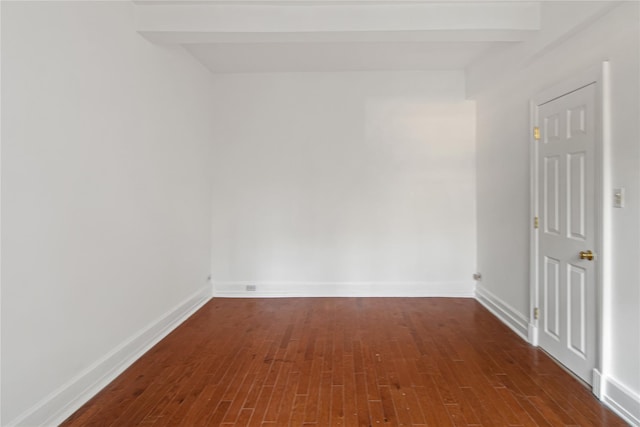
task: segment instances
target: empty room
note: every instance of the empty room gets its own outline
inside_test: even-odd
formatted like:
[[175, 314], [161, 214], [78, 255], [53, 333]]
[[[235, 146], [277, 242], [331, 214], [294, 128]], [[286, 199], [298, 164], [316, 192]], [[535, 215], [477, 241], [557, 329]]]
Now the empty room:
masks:
[[4, 1], [0, 1], [0, 205], [0, 425], [5, 426], [437, 426], [640, 426], [640, 1], [232, 0]]

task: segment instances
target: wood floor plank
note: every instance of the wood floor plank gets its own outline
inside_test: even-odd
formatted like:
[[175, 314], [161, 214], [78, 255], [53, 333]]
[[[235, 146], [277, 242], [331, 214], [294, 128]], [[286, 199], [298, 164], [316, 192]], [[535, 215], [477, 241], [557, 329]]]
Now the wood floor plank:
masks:
[[449, 404], [444, 406], [445, 407], [452, 421], [454, 426], [459, 427], [465, 427], [471, 425], [477, 426], [481, 424], [468, 424], [468, 423], [458, 404]]
[[367, 394], [368, 400], [380, 400], [376, 371], [376, 362], [373, 358], [373, 352], [368, 349], [366, 349], [363, 354], [364, 356], [364, 376], [366, 383]]
[[[222, 394], [224, 385], [211, 383], [210, 381], [203, 389], [201, 395], [191, 404], [186, 413], [182, 418], [178, 424], [182, 426], [205, 425], [220, 402], [211, 399]], [[116, 423], [114, 427], [122, 424], [120, 423]]]
[[332, 387], [331, 372], [324, 372], [322, 376], [320, 388], [320, 395], [318, 407], [317, 421], [318, 425], [325, 426], [329, 426], [331, 422]]
[[199, 400], [201, 394], [208, 383], [209, 377], [205, 374], [208, 368], [207, 364], [201, 364], [194, 374], [193, 381], [187, 381], [183, 384], [178, 392], [169, 403], [163, 407], [160, 415], [154, 425], [159, 426], [164, 426], [179, 425], [187, 414], [193, 404]]
[[370, 424], [375, 426], [384, 425], [388, 426], [391, 422], [390, 420], [386, 419], [383, 408], [381, 400], [370, 400], [368, 403], [369, 412], [370, 420]]
[[250, 420], [253, 413], [253, 409], [242, 409], [239, 414], [237, 419], [232, 423], [229, 423], [235, 427], [244, 427], [248, 426]]
[[547, 420], [530, 400], [520, 392], [516, 391], [515, 387], [511, 386], [506, 388], [518, 402], [520, 405], [534, 421], [536, 425], [540, 426], [544, 426], [551, 427], [551, 424]]
[[307, 397], [305, 404], [305, 408], [303, 420], [306, 422], [316, 422], [318, 418], [318, 412], [320, 395], [322, 372], [322, 360], [316, 359], [312, 365], [310, 382]]
[[288, 426], [295, 426], [297, 427], [302, 425], [304, 421], [304, 417], [307, 397], [306, 395], [296, 395], [291, 413], [289, 422]]
[[461, 387], [466, 387], [467, 382], [465, 380], [462, 384], [458, 383], [458, 379], [455, 374], [450, 365], [454, 361], [445, 361], [439, 364], [441, 375], [436, 376], [438, 387], [442, 390], [447, 390], [450, 394], [449, 401], [455, 403], [451, 409], [455, 409], [455, 412], [449, 412], [456, 424], [460, 422], [457, 417], [461, 415], [464, 419], [466, 423], [472, 425], [481, 424], [480, 419], [477, 414], [472, 402], [469, 402]]
[[300, 372], [290, 372], [288, 376], [283, 395], [280, 401], [280, 406], [278, 409], [276, 421], [276, 425], [280, 426], [284, 426], [289, 424], [293, 410], [296, 397], [295, 391], [297, 388], [300, 376]]
[[395, 406], [392, 399], [391, 392], [389, 386], [381, 386], [379, 388], [381, 399], [381, 403], [383, 411], [384, 417], [384, 422], [389, 422], [395, 425], [398, 425], [396, 414]]
[[269, 405], [273, 392], [274, 386], [270, 385], [263, 385], [258, 396], [254, 410], [251, 418], [249, 422], [249, 426], [257, 426], [262, 425], [264, 417]]
[[423, 413], [420, 403], [417, 397], [416, 392], [414, 387], [404, 390], [406, 396], [407, 410], [409, 411], [411, 418], [411, 425], [426, 425], [426, 420]]
[[417, 398], [425, 418], [427, 425], [436, 427], [437, 426], [448, 427], [453, 425], [452, 420], [438, 392], [430, 378], [428, 381], [432, 383], [432, 388], [421, 386], [415, 388]]
[[524, 409], [518, 402], [511, 392], [505, 387], [501, 387], [496, 389], [496, 390], [501, 396], [503, 400], [511, 409], [512, 413], [514, 413], [518, 421], [515, 425], [521, 425], [524, 427], [534, 427], [537, 425], [531, 416]]
[[389, 390], [399, 425], [404, 426], [408, 426], [413, 424], [412, 421], [411, 409], [407, 401], [405, 389], [390, 388]]
[[223, 422], [232, 423], [236, 421], [242, 411], [245, 400], [243, 397], [246, 396], [256, 380], [257, 374], [252, 372], [249, 372], [242, 381], [231, 401], [232, 403], [223, 420]]
[[269, 341], [270, 345], [268, 351], [264, 356], [258, 355], [262, 362], [257, 369], [256, 376], [250, 389], [244, 400], [243, 408], [255, 409], [259, 397], [268, 374], [271, 369], [276, 352], [277, 343], [274, 341]]
[[364, 373], [355, 373], [355, 391], [356, 405], [358, 424], [359, 427], [366, 427], [371, 425], [371, 417], [369, 407], [369, 402], [367, 398], [366, 386], [366, 382], [364, 377]]
[[330, 421], [331, 426], [343, 426], [345, 417], [344, 406], [344, 385], [332, 385], [331, 390], [331, 423]]
[[275, 383], [271, 398], [268, 405], [267, 410], [263, 418], [263, 422], [275, 422], [283, 400], [285, 399], [285, 393], [287, 385], [287, 381], [289, 380], [289, 374], [291, 371], [291, 363], [283, 363]]
[[216, 426], [305, 427], [354, 426], [362, 427], [419, 426], [439, 427], [460, 426], [515, 426], [532, 427], [579, 426], [583, 427], [624, 426], [624, 422], [594, 398], [589, 390], [564, 371], [544, 352], [527, 344], [473, 299], [439, 298], [292, 298], [288, 299], [214, 299], [207, 304], [61, 424], [65, 426]]
[[230, 401], [221, 401], [218, 405], [205, 425], [210, 426], [218, 426], [221, 424], [224, 417], [231, 403]]
[[344, 378], [344, 404], [345, 426], [358, 426], [358, 403], [356, 387], [355, 369], [353, 349], [351, 345], [352, 351], [349, 353], [345, 353], [343, 363], [345, 375]]

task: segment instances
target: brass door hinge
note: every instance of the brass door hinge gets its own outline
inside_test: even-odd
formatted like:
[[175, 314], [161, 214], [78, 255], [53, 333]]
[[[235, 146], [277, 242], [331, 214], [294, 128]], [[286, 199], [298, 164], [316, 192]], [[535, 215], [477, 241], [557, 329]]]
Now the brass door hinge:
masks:
[[536, 126], [536, 127], [533, 128], [533, 135], [535, 140], [540, 140], [540, 128]]
[[539, 309], [537, 306], [533, 311], [533, 315], [535, 320], [538, 320], [539, 316]]
[[533, 223], [534, 229], [538, 229], [539, 227], [539, 220], [538, 216], [535, 216], [534, 219]]

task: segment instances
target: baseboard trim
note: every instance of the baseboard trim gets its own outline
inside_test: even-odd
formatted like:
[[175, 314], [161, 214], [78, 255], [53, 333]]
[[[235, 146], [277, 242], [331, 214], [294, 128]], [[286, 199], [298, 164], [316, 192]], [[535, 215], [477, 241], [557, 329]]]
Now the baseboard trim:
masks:
[[528, 341], [532, 346], [536, 346], [537, 347], [539, 345], [538, 340], [538, 329], [536, 325], [532, 323], [529, 323], [528, 328]]
[[[459, 282], [265, 282], [259, 282], [239, 281], [237, 282], [213, 282], [214, 297], [253, 298], [319, 297], [470, 297], [474, 297], [475, 281]], [[247, 291], [247, 286], [254, 286], [256, 291]]]
[[611, 378], [603, 377], [603, 385], [604, 391], [602, 394], [602, 401], [618, 415], [631, 425], [636, 427], [640, 427], [640, 394], [634, 392]]
[[592, 378], [592, 392], [599, 400], [603, 400], [603, 396], [604, 397], [602, 393], [603, 389], [603, 380], [602, 382], [603, 377], [598, 369], [594, 369], [593, 371]]
[[193, 294], [182, 303], [170, 310], [156, 321], [120, 345], [32, 407], [6, 425], [8, 426], [27, 425], [39, 426], [44, 425], [58, 425], [72, 414], [91, 398], [112, 381], [146, 352], [205, 304], [212, 296], [211, 287], [207, 286]]
[[528, 319], [521, 313], [516, 310], [508, 304], [497, 297], [480, 284], [477, 284], [475, 294], [477, 300], [486, 308], [523, 339], [529, 343], [529, 332]]

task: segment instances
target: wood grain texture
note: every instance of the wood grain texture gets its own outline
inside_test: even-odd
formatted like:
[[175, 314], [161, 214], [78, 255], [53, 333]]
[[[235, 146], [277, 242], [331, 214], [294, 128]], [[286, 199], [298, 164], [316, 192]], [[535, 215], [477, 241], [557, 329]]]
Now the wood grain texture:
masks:
[[296, 298], [288, 299], [214, 299], [153, 348], [61, 425], [66, 426], [305, 426], [310, 427], [343, 426], [365, 427], [386, 426], [622, 426], [627, 425], [543, 352], [526, 344], [473, 299], [437, 298]]

